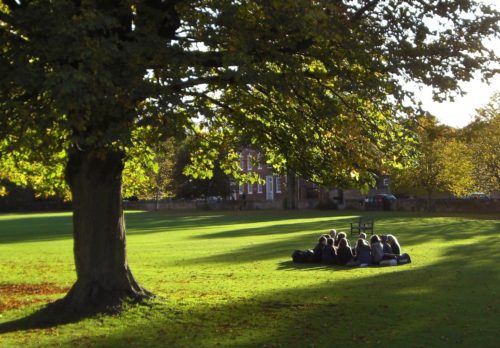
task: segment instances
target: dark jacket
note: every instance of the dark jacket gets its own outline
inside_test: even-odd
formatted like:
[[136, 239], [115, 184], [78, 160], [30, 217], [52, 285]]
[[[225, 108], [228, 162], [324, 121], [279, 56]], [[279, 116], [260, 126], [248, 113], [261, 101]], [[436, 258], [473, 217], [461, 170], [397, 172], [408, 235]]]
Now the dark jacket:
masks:
[[344, 247], [339, 247], [337, 250], [337, 260], [339, 265], [344, 265], [351, 260], [353, 256], [351, 248], [348, 246]]
[[326, 264], [332, 264], [336, 263], [337, 259], [337, 253], [335, 249], [332, 245], [326, 245], [322, 253], [322, 262]]
[[319, 243], [314, 247], [313, 252], [314, 254], [313, 258], [313, 262], [321, 262], [322, 260], [322, 256], [323, 250], [325, 246], [323, 244]]
[[391, 243], [392, 253], [398, 255], [402, 254], [401, 253], [400, 247], [398, 243]]
[[372, 262], [372, 255], [370, 246], [364, 244], [360, 247], [356, 247], [356, 256], [358, 261], [362, 264], [371, 264]]
[[387, 242], [383, 243], [383, 250], [384, 254], [391, 254], [393, 253], [391, 245]]
[[377, 243], [373, 243], [371, 246], [372, 258], [372, 262], [376, 264], [378, 264], [383, 258], [384, 254], [383, 247], [382, 243], [378, 242]]

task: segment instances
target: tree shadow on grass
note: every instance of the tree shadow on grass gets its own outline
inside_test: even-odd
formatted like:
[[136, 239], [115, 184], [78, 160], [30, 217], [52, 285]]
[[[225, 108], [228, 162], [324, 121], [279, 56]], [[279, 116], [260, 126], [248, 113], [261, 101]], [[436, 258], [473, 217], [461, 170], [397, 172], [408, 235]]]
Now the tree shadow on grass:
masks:
[[[279, 346], [302, 347], [306, 346], [327, 347], [338, 345], [358, 347], [362, 345], [394, 347], [409, 346], [494, 346], [497, 335], [499, 302], [496, 295], [500, 288], [499, 280], [491, 281], [491, 273], [498, 269], [500, 256], [497, 252], [498, 244], [477, 243], [469, 246], [466, 255], [462, 251], [463, 246], [445, 247], [442, 261], [418, 268], [411, 265], [400, 267], [379, 268], [375, 274], [359, 269], [351, 270], [359, 272], [361, 276], [338, 282], [333, 271], [331, 280], [306, 287], [280, 289], [273, 292], [264, 292], [249, 298], [234, 298], [227, 303], [207, 304], [202, 301], [194, 308], [166, 302], [156, 302], [151, 309], [155, 314], [150, 318], [143, 316], [136, 322], [123, 318], [126, 326], [105, 335], [91, 338], [88, 344], [100, 346], [122, 346], [132, 342], [138, 345], [153, 347], [171, 346], [194, 347], [244, 347]], [[68, 339], [64, 344], [78, 343], [78, 339]], [[286, 270], [292, 275], [303, 268], [296, 270]]]
[[[346, 225], [347, 221], [352, 221], [352, 217], [341, 218], [337, 217], [332, 217], [319, 221], [310, 221], [290, 222], [290, 219], [285, 219], [286, 223], [276, 222], [272, 225], [260, 227], [246, 227], [225, 231], [207, 234], [202, 234], [194, 236], [192, 238], [201, 239], [232, 238], [238, 237], [261, 236], [279, 234], [287, 234], [307, 231], [309, 230], [322, 231], [322, 233], [327, 233], [334, 226]], [[303, 218], [297, 218], [298, 220]]]
[[[156, 233], [183, 230], [210, 228], [217, 227], [223, 229], [234, 225], [243, 226], [248, 225], [275, 222], [274, 226], [287, 224], [294, 225], [289, 222], [294, 220], [315, 219], [320, 219], [331, 220], [334, 224], [337, 219], [342, 219], [344, 215], [340, 213], [336, 214], [314, 211], [304, 211], [299, 213], [295, 212], [285, 211], [258, 212], [254, 211], [246, 211], [240, 216], [230, 212], [190, 213], [188, 216], [157, 213], [148, 213], [144, 216], [133, 216], [127, 219], [128, 234], [135, 235], [149, 233]], [[212, 233], [202, 234], [196, 238], [220, 238], [231, 237], [239, 235], [249, 228], [240, 228], [233, 231], [225, 231]], [[325, 226], [332, 228], [326, 221]], [[264, 226], [261, 231], [265, 233]], [[351, 213], [349, 218], [353, 219]]]
[[[305, 287], [290, 287], [272, 291], [265, 291], [251, 297], [233, 298], [225, 303], [205, 303], [201, 297], [195, 308], [165, 301], [154, 303], [150, 310], [154, 315], [142, 315], [138, 318], [125, 313], [120, 325], [105, 335], [90, 337], [88, 343], [95, 346], [121, 346], [133, 344], [152, 347], [175, 346], [190, 347], [211, 346], [234, 347], [279, 346], [301, 347], [306, 346], [327, 347], [338, 344], [357, 347], [367, 345], [392, 347], [413, 346], [439, 347], [444, 346], [493, 346], [497, 342], [497, 329], [500, 324], [498, 313], [500, 305], [497, 295], [500, 290], [500, 282], [497, 275], [500, 258], [498, 239], [488, 243], [480, 242], [468, 245], [443, 246], [443, 257], [434, 263], [421, 267], [413, 265], [371, 269], [351, 269], [350, 272], [359, 272], [359, 277], [338, 281], [333, 271], [329, 280]], [[50, 322], [41, 311], [29, 317], [0, 325], [0, 333], [5, 333], [67, 324], [75, 321]], [[278, 271], [283, 270], [291, 277], [304, 270], [313, 271], [326, 267], [321, 265], [307, 266], [290, 269], [290, 262], [278, 263]], [[70, 346], [79, 343], [79, 339], [65, 338], [57, 343]], [[195, 299], [196, 291], [187, 295]]]
[[[348, 346], [370, 345], [379, 346], [492, 346], [496, 342], [499, 304], [496, 294], [500, 288], [499, 280], [491, 281], [491, 273], [498, 269], [500, 254], [496, 252], [498, 244], [477, 243], [467, 246], [467, 254], [460, 245], [444, 249], [444, 258], [439, 262], [416, 269], [412, 264], [398, 267], [378, 268], [375, 274], [336, 283], [333, 271], [331, 281], [304, 288], [290, 288], [218, 305], [202, 305], [196, 310], [190, 309], [173, 315], [167, 304], [162, 310], [167, 317], [158, 323], [149, 322], [158, 329], [151, 328], [151, 338], [141, 335], [147, 345], [160, 346], [158, 340], [169, 346], [284, 346], [321, 346], [328, 347], [341, 342]], [[118, 344], [135, 332], [147, 329], [143, 324], [131, 329], [129, 333], [122, 332], [103, 339], [97, 338], [97, 342], [107, 344]], [[170, 334], [165, 336], [159, 330], [163, 327], [170, 327]], [[351, 269], [358, 272], [365, 271], [360, 269]], [[184, 330], [187, 326], [194, 330]]]
[[63, 315], [55, 309], [54, 304], [56, 303], [49, 303], [49, 304], [27, 316], [19, 319], [3, 323], [0, 323], [0, 334], [12, 332], [31, 330], [47, 329], [62, 325], [78, 322], [95, 314], [90, 313], [79, 315]]
[[[313, 248], [322, 230], [327, 232], [327, 227], [332, 225], [332, 221], [316, 221], [257, 228], [247, 228], [215, 233], [219, 236], [242, 237], [259, 235], [263, 236], [283, 234], [283, 238], [261, 243], [253, 243], [230, 251], [203, 257], [189, 259], [184, 262], [188, 264], [219, 263], [233, 263], [259, 261], [276, 258], [290, 259], [292, 252], [297, 249], [302, 250]], [[394, 217], [380, 221], [380, 225], [389, 233], [397, 236], [401, 244], [403, 252], [411, 253], [412, 248], [420, 244], [431, 242], [446, 245], [447, 242], [466, 240], [479, 236], [495, 236], [500, 230], [500, 222], [487, 220], [471, 221], [457, 221], [447, 218], [429, 218], [425, 219], [419, 218], [410, 219], [406, 218]], [[350, 219], [342, 220], [333, 220], [340, 226]], [[209, 235], [201, 235], [194, 238], [211, 239]], [[348, 236], [351, 241], [351, 245], [354, 245], [355, 238]], [[400, 229], [401, 225], [405, 225], [407, 229]], [[470, 231], [479, 231], [474, 234]]]
[[[253, 212], [247, 212], [237, 215], [230, 212], [192, 212], [174, 213], [140, 212], [126, 212], [127, 235], [135, 235], [183, 230], [191, 230], [195, 228], [218, 226], [223, 227], [238, 224], [245, 224], [249, 223], [279, 221], [285, 218], [290, 219], [314, 217], [326, 215], [315, 212], [307, 212], [299, 214], [269, 212], [257, 214]], [[6, 244], [11, 243], [36, 242], [70, 239], [72, 238], [72, 213], [30, 214], [0, 214], [0, 243]]]
[[464, 240], [475, 238], [478, 236], [494, 235], [500, 232], [500, 221], [488, 220], [468, 220], [463, 218], [429, 217], [421, 217], [417, 218], [395, 218], [384, 220], [380, 222], [381, 228], [387, 234], [392, 234], [396, 235], [403, 246], [414, 246], [429, 241], [442, 242]]
[[21, 218], [16, 216], [16, 218], [12, 219], [5, 218], [0, 221], [0, 243], [18, 243], [56, 240], [67, 239], [71, 238], [72, 226], [72, 217], [66, 214], [62, 214], [55, 216], [49, 214], [46, 216], [41, 216], [37, 215], [33, 216], [27, 214]]
[[[462, 230], [461, 234], [454, 232], [451, 224], [445, 231], [436, 231], [427, 221], [451, 220], [450, 218], [419, 213], [381, 212], [346, 211], [264, 211], [256, 213], [255, 211], [236, 212], [184, 212], [180, 213], [150, 212], [126, 212], [127, 235], [136, 235], [174, 231], [217, 226], [222, 228], [233, 225], [273, 222], [279, 227], [280, 221], [321, 218], [331, 218], [331, 226], [326, 219], [321, 228], [329, 229], [333, 228], [349, 232], [349, 223], [361, 215], [375, 217], [375, 234], [403, 234], [408, 238], [407, 230], [412, 231], [415, 235], [408, 239], [409, 243], [417, 242], [421, 235], [433, 237], [440, 233], [442, 238], [451, 239], [466, 238], [470, 233]], [[70, 239], [72, 235], [72, 218], [70, 213], [62, 214], [27, 214], [21, 217], [17, 214], [10, 219], [8, 215], [1, 215], [5, 218], [0, 219], [0, 243], [18, 243]], [[469, 218], [452, 216], [459, 219], [454, 226], [466, 225], [470, 224], [472, 229], [477, 221], [483, 224], [485, 229], [495, 228], [500, 231], [500, 220], [492, 221], [492, 217], [487, 215], [481, 217], [473, 222], [466, 220]], [[229, 231], [224, 231], [203, 235], [198, 238], [222, 238], [239, 236], [245, 234], [245, 228]], [[255, 230], [256, 235], [263, 235], [267, 234], [267, 227]]]
[[[296, 263], [292, 261], [282, 261], [277, 264], [277, 271], [281, 271], [303, 270], [308, 271], [322, 269], [329, 271], [349, 271], [356, 270], [358, 267], [353, 267], [334, 265], [330, 265], [319, 263]], [[378, 266], [371, 266], [373, 269], [374, 267], [378, 268]]]

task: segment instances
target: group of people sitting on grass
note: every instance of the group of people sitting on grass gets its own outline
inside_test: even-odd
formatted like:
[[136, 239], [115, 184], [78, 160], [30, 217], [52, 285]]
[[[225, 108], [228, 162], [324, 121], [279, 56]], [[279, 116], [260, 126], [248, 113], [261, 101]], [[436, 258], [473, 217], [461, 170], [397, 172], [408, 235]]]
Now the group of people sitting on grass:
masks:
[[389, 266], [393, 265], [411, 263], [410, 257], [407, 253], [402, 254], [400, 244], [394, 235], [372, 235], [368, 242], [365, 232], [359, 235], [355, 246], [351, 247], [345, 232], [338, 232], [332, 228], [329, 233], [321, 235], [316, 246], [311, 250], [302, 251], [296, 250], [292, 255], [293, 262], [304, 262], [343, 265], [355, 267], [365, 267], [371, 265]]

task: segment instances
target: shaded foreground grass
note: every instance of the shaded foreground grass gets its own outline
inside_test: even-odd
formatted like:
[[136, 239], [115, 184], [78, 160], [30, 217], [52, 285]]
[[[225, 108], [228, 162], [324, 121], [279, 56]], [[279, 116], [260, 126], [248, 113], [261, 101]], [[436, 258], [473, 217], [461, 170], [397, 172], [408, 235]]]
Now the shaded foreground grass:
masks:
[[412, 256], [413, 264], [398, 267], [354, 269], [316, 265], [295, 265], [289, 261], [292, 250], [312, 247], [318, 235], [333, 227], [344, 231], [357, 213], [305, 211], [301, 212], [266, 212], [175, 214], [132, 212], [127, 214], [129, 262], [136, 277], [143, 286], [160, 296], [141, 306], [129, 306], [120, 316], [100, 316], [62, 325], [29, 328], [29, 320], [17, 321], [34, 313], [49, 301], [62, 297], [74, 280], [70, 215], [63, 214], [0, 215], [0, 346], [85, 346], [232, 347], [259, 346], [280, 347], [353, 346], [468, 347], [473, 346], [498, 347], [500, 271], [500, 221], [485, 217], [446, 217], [411, 214], [376, 213], [376, 233], [392, 233], [399, 237], [403, 250]]

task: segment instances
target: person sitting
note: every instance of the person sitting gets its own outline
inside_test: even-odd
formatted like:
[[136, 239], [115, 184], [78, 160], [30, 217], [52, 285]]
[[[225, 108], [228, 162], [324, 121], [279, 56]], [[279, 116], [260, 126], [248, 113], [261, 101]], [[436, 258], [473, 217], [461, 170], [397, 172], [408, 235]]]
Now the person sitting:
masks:
[[345, 238], [341, 238], [337, 251], [337, 261], [339, 265], [346, 265], [353, 257], [352, 251], [348, 244], [346, 239]]
[[399, 243], [395, 236], [391, 235], [393, 234], [388, 234], [390, 235], [387, 235], [387, 240], [390, 245], [392, 250], [392, 254], [399, 255], [401, 254], [401, 248]]
[[383, 246], [383, 250], [384, 254], [391, 254], [393, 253], [391, 245], [388, 243], [388, 239], [386, 235], [381, 235], [380, 238], [381, 241]]
[[349, 246], [349, 242], [348, 242], [346, 233], [344, 232], [340, 232], [337, 234], [337, 238], [334, 244], [334, 246], [338, 247], [340, 245], [340, 241], [343, 239], [346, 240], [347, 246]]
[[366, 242], [362, 239], [358, 239], [356, 247], [356, 255], [357, 263], [358, 261], [360, 267], [365, 267], [371, 264], [372, 260], [372, 254], [371, 247], [365, 243]]
[[377, 264], [384, 259], [384, 256], [383, 245], [377, 235], [373, 235], [370, 240], [372, 257], [372, 263]]
[[334, 240], [332, 238], [328, 238], [330, 239], [327, 239], [327, 244], [323, 250], [322, 255], [322, 262], [325, 264], [335, 264], [337, 260], [337, 253], [335, 248], [333, 244], [334, 244]]
[[322, 236], [321, 236], [318, 241], [317, 245], [314, 247], [313, 252], [314, 253], [313, 260], [311, 261], [319, 263], [322, 261], [322, 256], [323, 250], [326, 245], [327, 241], [326, 237]]
[[329, 233], [330, 237], [331, 236], [335, 241], [337, 236], [337, 231], [335, 229], [331, 229]]

